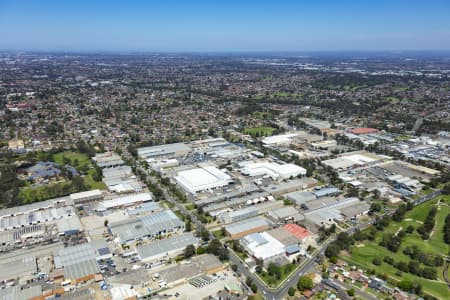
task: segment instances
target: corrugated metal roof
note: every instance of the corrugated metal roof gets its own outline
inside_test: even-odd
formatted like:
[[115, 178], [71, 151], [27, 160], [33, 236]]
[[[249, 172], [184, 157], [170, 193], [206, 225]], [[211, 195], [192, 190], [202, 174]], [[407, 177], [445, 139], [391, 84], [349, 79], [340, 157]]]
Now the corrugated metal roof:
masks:
[[254, 218], [248, 219], [242, 221], [230, 224], [225, 226], [226, 231], [231, 234], [235, 234], [246, 231], [256, 228], [264, 226], [268, 226], [273, 223], [271, 222], [266, 218], [264, 217], [258, 217]]
[[140, 247], [137, 247], [137, 251], [142, 260], [144, 259], [174, 251], [180, 250], [184, 248], [189, 245], [194, 245], [198, 243], [198, 239], [194, 237], [192, 233], [188, 232], [190, 233], [186, 233], [161, 240], [158, 240]]

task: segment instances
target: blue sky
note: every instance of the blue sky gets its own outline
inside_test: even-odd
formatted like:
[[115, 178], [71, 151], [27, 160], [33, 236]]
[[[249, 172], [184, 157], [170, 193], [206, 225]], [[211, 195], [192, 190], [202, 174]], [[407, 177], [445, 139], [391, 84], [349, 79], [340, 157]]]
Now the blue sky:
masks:
[[0, 0], [0, 49], [88, 51], [92, 50], [127, 51], [303, 51], [326, 50], [450, 50], [450, 0], [439, 1], [429, 0], [418, 1], [414, 0], [309, 0], [286, 1], [242, 0], [222, 0], [198, 1], [194, 0], [134, 1], [97, 1], [69, 0], [49, 1], [44, 0], [28, 1], [17, 0], [11, 1]]

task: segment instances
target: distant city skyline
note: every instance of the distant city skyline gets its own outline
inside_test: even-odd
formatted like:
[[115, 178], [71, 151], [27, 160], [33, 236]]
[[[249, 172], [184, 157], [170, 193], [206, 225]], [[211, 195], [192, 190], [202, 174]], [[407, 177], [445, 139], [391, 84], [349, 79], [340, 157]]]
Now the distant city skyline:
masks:
[[371, 1], [263, 1], [177, 1], [173, 0], [159, 1], [10, 1], [0, 0], [0, 50], [83, 51], [227, 52], [254, 51], [339, 51], [358, 50], [366, 51], [437, 50], [450, 50], [450, 1], [383, 0]]

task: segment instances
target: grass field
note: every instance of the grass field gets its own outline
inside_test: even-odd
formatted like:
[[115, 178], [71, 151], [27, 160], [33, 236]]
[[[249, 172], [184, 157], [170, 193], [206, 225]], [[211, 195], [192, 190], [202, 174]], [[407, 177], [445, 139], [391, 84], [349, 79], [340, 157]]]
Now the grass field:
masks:
[[[70, 162], [69, 164], [75, 167], [81, 167], [85, 165], [90, 166], [91, 166], [91, 162], [89, 158], [86, 154], [68, 151], [64, 151], [66, 152], [62, 152], [54, 154], [53, 157], [54, 161], [59, 164], [62, 165], [64, 164], [63, 157], [66, 157]], [[77, 165], [76, 161], [78, 161]]]
[[410, 262], [410, 258], [403, 253], [403, 249], [408, 246], [416, 245], [425, 252], [437, 255], [447, 255], [450, 248], [443, 240], [443, 226], [445, 218], [450, 212], [450, 206], [446, 204], [438, 205], [438, 212], [436, 215], [436, 224], [429, 240], [424, 241], [416, 231], [412, 234], [408, 234], [404, 237], [401, 245], [397, 253], [393, 253], [378, 244], [383, 234], [395, 234], [400, 228], [404, 229], [410, 225], [416, 228], [420, 226], [420, 222], [424, 220], [432, 206], [436, 206], [438, 199], [443, 199], [448, 200], [446, 196], [442, 196], [416, 207], [411, 211], [406, 214], [404, 220], [398, 223], [393, 221], [390, 224], [382, 233], [378, 232], [375, 241], [364, 241], [359, 244], [354, 246], [351, 250], [351, 255], [347, 253], [342, 253], [342, 258], [347, 261], [350, 265], [355, 265], [368, 270], [373, 269], [380, 273], [384, 273], [394, 280], [407, 279], [421, 283], [425, 292], [439, 299], [445, 299], [450, 294], [447, 286], [443, 280], [442, 272], [442, 268], [437, 268], [438, 272], [438, 280], [429, 280], [407, 273], [402, 273], [400, 276], [396, 274], [398, 270], [394, 267], [384, 262], [379, 266], [372, 264], [373, 258], [378, 257], [382, 259], [386, 256], [390, 256], [396, 261]]
[[98, 182], [94, 181], [92, 176], [95, 171], [94, 171], [90, 158], [86, 154], [68, 151], [64, 151], [66, 152], [61, 152], [53, 155], [53, 158], [56, 163], [63, 165], [64, 163], [64, 157], [70, 160], [70, 165], [74, 167], [78, 170], [87, 170], [87, 174], [83, 178], [85, 185], [89, 187], [89, 189], [102, 189], [102, 190], [106, 189], [106, 185], [102, 181]]
[[254, 136], [258, 134], [261, 136], [268, 136], [272, 135], [272, 134], [275, 129], [271, 127], [261, 126], [263, 127], [260, 127], [248, 128], [244, 130], [244, 133]]
[[271, 276], [266, 272], [265, 271], [257, 275], [269, 286], [274, 287], [278, 286], [282, 281], [283, 281], [296, 269], [296, 265], [294, 264], [287, 264], [279, 267], [281, 272], [281, 276], [278, 280], [274, 275]]

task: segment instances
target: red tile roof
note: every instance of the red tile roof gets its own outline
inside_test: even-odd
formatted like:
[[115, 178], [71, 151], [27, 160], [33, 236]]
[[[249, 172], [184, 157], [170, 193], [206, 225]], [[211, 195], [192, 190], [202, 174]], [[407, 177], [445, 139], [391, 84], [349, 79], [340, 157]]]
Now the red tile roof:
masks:
[[378, 132], [378, 130], [374, 128], [355, 128], [349, 131], [351, 132], [351, 133], [359, 135], [360, 134], [366, 134]]
[[298, 225], [294, 224], [287, 224], [283, 226], [284, 229], [292, 234], [301, 240], [302, 240], [310, 235], [308, 231], [304, 228]]

